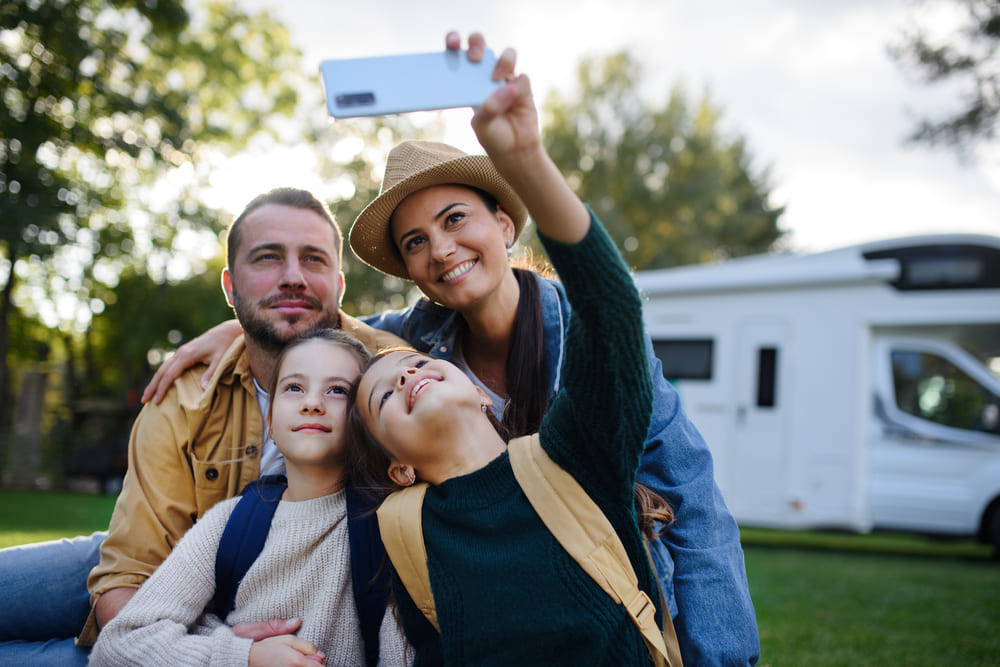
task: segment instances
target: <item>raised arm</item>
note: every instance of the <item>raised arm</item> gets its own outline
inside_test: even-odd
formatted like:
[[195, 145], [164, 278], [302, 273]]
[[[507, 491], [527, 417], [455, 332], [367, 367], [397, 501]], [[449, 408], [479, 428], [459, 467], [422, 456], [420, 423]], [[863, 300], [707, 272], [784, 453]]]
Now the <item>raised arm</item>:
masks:
[[[575, 243], [584, 238], [590, 227], [590, 216], [583, 204], [570, 187], [542, 145], [537, 110], [534, 102], [528, 76], [514, 74], [516, 55], [512, 49], [505, 49], [498, 59], [493, 74], [494, 79], [508, 81], [499, 88], [477, 109], [472, 121], [472, 126], [481, 144], [499, 171], [517, 192], [526, 207], [539, 231], [550, 239], [565, 243]], [[470, 36], [470, 50], [477, 35]]]
[[[570, 187], [541, 143], [537, 112], [527, 76], [514, 74], [515, 54], [509, 48], [502, 53], [493, 72], [494, 78], [506, 80], [477, 110], [471, 122], [479, 140], [500, 173], [511, 184], [526, 207], [564, 284], [573, 311], [563, 367], [564, 391], [555, 400], [549, 414], [558, 417], [559, 428], [575, 449], [590, 448], [590, 459], [606, 472], [617, 472], [597, 484], [630, 499], [636, 469], [648, 425], [651, 400], [648, 360], [645, 356], [641, 304], [627, 268], [610, 238]], [[560, 464], [571, 470], [573, 453], [567, 450]], [[608, 406], [613, 406], [619, 418], [608, 419]], [[546, 417], [550, 427], [556, 422]]]

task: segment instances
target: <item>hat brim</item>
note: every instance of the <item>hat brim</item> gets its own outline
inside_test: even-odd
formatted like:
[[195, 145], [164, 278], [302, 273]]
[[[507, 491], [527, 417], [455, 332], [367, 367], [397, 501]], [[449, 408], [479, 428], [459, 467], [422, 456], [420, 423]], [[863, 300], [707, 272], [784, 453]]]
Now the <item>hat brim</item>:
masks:
[[526, 208], [512, 188], [499, 174], [488, 157], [484, 155], [466, 155], [433, 166], [413, 174], [381, 193], [364, 209], [354, 222], [350, 231], [349, 240], [352, 250], [365, 263], [382, 272], [408, 280], [412, 280], [391, 236], [390, 221], [393, 212], [402, 201], [411, 194], [431, 186], [451, 184], [470, 186], [488, 192], [496, 198], [499, 205], [513, 220], [516, 240], [528, 217]]

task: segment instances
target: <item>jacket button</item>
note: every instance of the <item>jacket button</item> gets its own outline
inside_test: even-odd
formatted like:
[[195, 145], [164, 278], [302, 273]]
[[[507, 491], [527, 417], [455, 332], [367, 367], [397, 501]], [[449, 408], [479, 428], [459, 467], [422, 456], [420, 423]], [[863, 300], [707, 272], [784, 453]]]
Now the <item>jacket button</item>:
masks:
[[254, 445], [250, 445], [246, 447], [245, 451], [246, 455], [251, 456], [255, 456], [258, 450], [256, 446]]
[[210, 481], [214, 481], [218, 478], [219, 474], [217, 469], [213, 468], [206, 469], [205, 475], [206, 479]]

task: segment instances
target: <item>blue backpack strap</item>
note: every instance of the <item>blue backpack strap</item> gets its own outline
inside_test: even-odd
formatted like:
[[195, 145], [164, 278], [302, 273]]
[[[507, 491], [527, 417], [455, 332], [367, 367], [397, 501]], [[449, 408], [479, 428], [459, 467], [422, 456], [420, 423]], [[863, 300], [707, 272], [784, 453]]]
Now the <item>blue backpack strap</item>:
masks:
[[390, 587], [386, 553], [379, 532], [376, 512], [378, 501], [349, 485], [346, 489], [346, 497], [352, 580], [355, 602], [365, 646], [366, 665], [373, 667], [379, 663], [379, 632], [386, 609]]
[[263, 549], [278, 502], [287, 486], [286, 477], [279, 475], [269, 475], [247, 484], [241, 493], [241, 498], [232, 512], [221, 537], [216, 558], [216, 590], [213, 606], [214, 613], [223, 621], [234, 608], [236, 592], [244, 576]]

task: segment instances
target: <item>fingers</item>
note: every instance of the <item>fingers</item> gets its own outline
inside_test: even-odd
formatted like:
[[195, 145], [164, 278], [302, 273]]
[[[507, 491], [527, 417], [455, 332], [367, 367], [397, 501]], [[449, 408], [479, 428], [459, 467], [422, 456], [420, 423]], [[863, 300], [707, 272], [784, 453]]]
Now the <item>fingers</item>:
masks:
[[157, 405], [161, 403], [168, 389], [179, 376], [186, 366], [179, 363], [179, 359], [176, 359], [176, 351], [171, 357], [161, 364], [148, 384], [144, 389], [141, 399], [142, 403], [147, 403], [151, 401]]
[[322, 664], [325, 659], [325, 654], [309, 641], [292, 636], [281, 639], [286, 645], [300, 653], [307, 658], [315, 662]]
[[208, 387], [211, 378], [220, 365], [223, 358], [223, 355], [214, 355], [212, 358], [206, 371], [200, 379], [200, 385], [203, 391]]
[[200, 378], [199, 383], [202, 390], [207, 389], [212, 376], [216, 367], [217, 366], [213, 363]]
[[485, 39], [482, 33], [474, 32], [470, 34], [468, 41], [468, 57], [471, 62], [481, 62], [486, 46]]
[[507, 112], [516, 106], [523, 105], [533, 106], [533, 102], [530, 81], [527, 75], [521, 74], [508, 81], [507, 85], [501, 86], [491, 94], [477, 110], [474, 116], [480, 123], [501, 115]]
[[514, 75], [516, 64], [516, 51], [512, 48], [507, 47], [503, 50], [494, 67], [492, 75], [493, 80], [497, 81], [504, 80], [510, 80]]
[[268, 621], [252, 623], [240, 623], [233, 627], [233, 634], [239, 637], [251, 639], [255, 641], [260, 641], [267, 638], [283, 635], [288, 635], [296, 631], [301, 624], [301, 618], [293, 618], [291, 619], [273, 619]]
[[[469, 35], [467, 57], [472, 62], [481, 62], [486, 50], [486, 41], [484, 35], [479, 32], [474, 32]], [[451, 50], [460, 50], [462, 42], [460, 33], [456, 31], [450, 31], [446, 34], [445, 41], [446, 49]], [[510, 63], [510, 71], [513, 72], [513, 62]], [[501, 79], [506, 76], [495, 77], [495, 79]]]
[[270, 637], [254, 642], [251, 647], [249, 658], [249, 667], [273, 667], [279, 665], [283, 665], [291, 667], [314, 667], [318, 664], [324, 664], [326, 655], [310, 642], [291, 635]]

